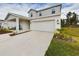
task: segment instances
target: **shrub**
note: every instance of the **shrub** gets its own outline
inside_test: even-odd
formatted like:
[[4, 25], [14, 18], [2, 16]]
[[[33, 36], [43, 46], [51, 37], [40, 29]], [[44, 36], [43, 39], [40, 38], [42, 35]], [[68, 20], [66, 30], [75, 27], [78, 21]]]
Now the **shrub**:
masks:
[[9, 33], [13, 32], [11, 31], [10, 30], [5, 28], [1, 28], [0, 30], [0, 34]]
[[71, 36], [67, 36], [59, 33], [55, 33], [53, 39], [62, 40], [69, 42], [76, 42]]

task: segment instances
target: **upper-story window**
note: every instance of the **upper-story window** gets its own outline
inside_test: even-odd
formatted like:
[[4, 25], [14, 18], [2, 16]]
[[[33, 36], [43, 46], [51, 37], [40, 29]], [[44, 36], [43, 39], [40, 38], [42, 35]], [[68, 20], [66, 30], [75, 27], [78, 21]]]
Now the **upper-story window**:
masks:
[[41, 12], [40, 14], [39, 12], [39, 16], [42, 16]]
[[31, 17], [33, 17], [33, 14], [31, 12]]
[[52, 9], [52, 14], [55, 14], [55, 9]]

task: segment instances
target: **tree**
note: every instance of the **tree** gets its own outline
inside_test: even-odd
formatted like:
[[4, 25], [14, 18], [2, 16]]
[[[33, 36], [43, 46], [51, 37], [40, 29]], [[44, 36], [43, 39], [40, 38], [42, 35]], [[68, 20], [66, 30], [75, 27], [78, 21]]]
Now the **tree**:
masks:
[[68, 12], [66, 16], [67, 17], [66, 22], [67, 25], [74, 25], [72, 24], [76, 25], [77, 21], [76, 17], [77, 19], [77, 16], [75, 12], [71, 13], [73, 12]]
[[66, 26], [65, 19], [61, 19], [61, 25], [62, 27]]
[[70, 21], [72, 13], [70, 12], [68, 12], [66, 16], [67, 17], [66, 22], [67, 25], [70, 25]]
[[73, 13], [73, 16], [72, 21], [75, 26], [77, 23], [77, 15], [74, 11]]

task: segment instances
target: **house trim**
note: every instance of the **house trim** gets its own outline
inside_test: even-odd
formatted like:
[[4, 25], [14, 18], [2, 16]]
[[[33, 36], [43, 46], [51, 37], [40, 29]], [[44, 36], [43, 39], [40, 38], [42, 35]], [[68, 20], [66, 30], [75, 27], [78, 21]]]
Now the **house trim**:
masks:
[[32, 9], [29, 10], [28, 13], [32, 10], [36, 11], [37, 12], [46, 10], [52, 8], [57, 7], [62, 5], [63, 4], [58, 4], [60, 5], [57, 5], [50, 7], [38, 10]]
[[43, 20], [31, 21], [32, 22], [40, 22], [51, 21], [56, 21], [54, 20], [50, 20], [52, 19], [48, 20]]
[[59, 15], [47, 16], [43, 16], [36, 18], [29, 18], [30, 20], [34, 20], [44, 18], [54, 17], [62, 15], [60, 13]]

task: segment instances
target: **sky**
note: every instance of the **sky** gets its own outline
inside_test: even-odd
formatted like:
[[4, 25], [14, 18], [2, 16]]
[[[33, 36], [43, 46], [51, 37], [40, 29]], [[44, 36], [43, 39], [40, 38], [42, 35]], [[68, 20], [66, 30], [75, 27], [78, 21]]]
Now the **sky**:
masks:
[[75, 12], [78, 16], [79, 14], [79, 3], [64, 3], [62, 4], [61, 17], [62, 19], [66, 19], [66, 14], [70, 11], [71, 12]]
[[[22, 15], [27, 16], [27, 11], [32, 8], [33, 9], [40, 9], [44, 8], [55, 5], [55, 3], [0, 3], [0, 17], [2, 18], [4, 18], [7, 14], [7, 12], [13, 12], [17, 14], [21, 14]], [[74, 12], [76, 12], [79, 16], [79, 4], [75, 3], [62, 3], [61, 16], [61, 18], [66, 18], [66, 15], [69, 11]], [[2, 16], [3, 17], [1, 17], [1, 16]]]

